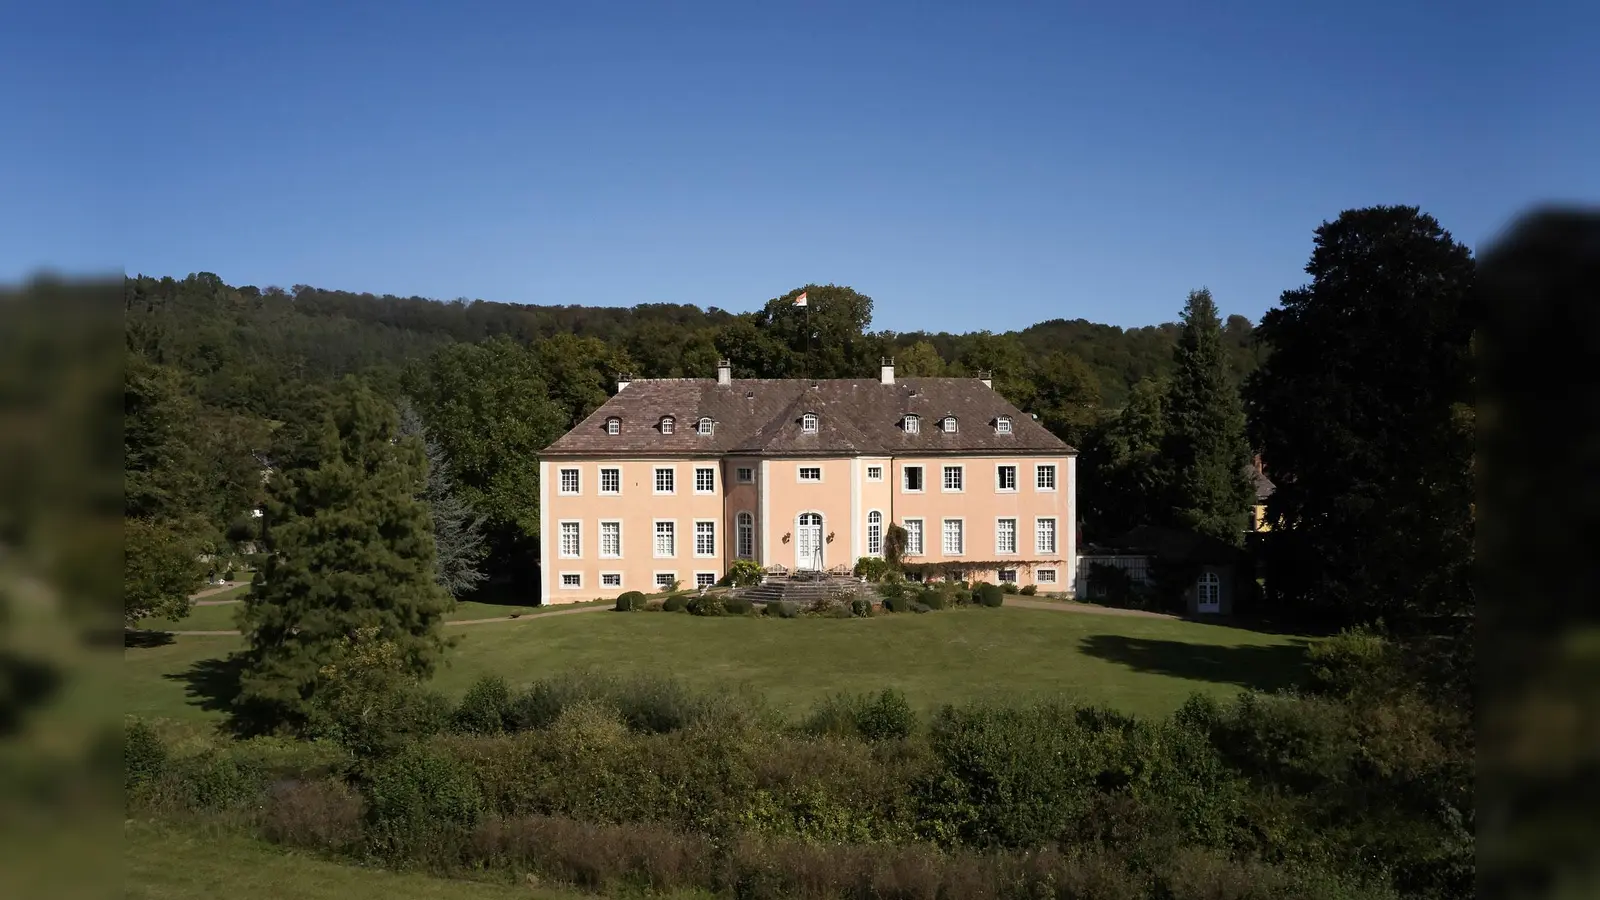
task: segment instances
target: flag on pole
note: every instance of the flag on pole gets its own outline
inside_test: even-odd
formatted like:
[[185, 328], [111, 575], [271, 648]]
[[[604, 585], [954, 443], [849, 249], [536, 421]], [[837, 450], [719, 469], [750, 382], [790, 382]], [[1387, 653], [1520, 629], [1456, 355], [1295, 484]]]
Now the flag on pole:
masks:
[[799, 307], [806, 307], [808, 304], [807, 292], [804, 291], [794, 298], [794, 304]]

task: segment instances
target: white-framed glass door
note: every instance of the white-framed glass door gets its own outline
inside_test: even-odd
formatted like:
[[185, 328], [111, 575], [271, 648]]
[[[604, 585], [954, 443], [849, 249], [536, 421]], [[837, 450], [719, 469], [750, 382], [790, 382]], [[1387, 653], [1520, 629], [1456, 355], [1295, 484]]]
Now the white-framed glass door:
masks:
[[819, 571], [823, 569], [823, 549], [822, 516], [818, 513], [803, 513], [798, 517], [796, 532], [796, 560], [795, 569], [803, 571]]

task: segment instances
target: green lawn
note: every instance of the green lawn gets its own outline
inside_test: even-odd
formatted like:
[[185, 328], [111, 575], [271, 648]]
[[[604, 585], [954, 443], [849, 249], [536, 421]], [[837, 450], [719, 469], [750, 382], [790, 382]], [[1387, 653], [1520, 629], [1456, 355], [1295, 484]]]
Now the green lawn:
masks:
[[[1294, 684], [1300, 676], [1307, 639], [1209, 624], [1088, 612], [1001, 608], [890, 615], [866, 619], [699, 618], [684, 614], [595, 612], [449, 629], [460, 641], [435, 679], [436, 688], [457, 696], [478, 676], [494, 672], [517, 686], [543, 676], [577, 670], [674, 675], [693, 685], [710, 688], [752, 684], [778, 707], [794, 714], [831, 692], [897, 688], [925, 710], [946, 702], [1062, 696], [1148, 715], [1168, 714], [1194, 691], [1226, 698], [1247, 687], [1269, 690]], [[128, 648], [125, 653], [125, 710], [136, 715], [195, 720], [220, 715], [215, 698], [227, 681], [219, 661], [240, 644], [237, 637], [180, 637], [163, 646]]]
[[[189, 616], [181, 620], [155, 618], [141, 621], [139, 629], [154, 631], [192, 631], [235, 630], [237, 626], [234, 617], [241, 606], [240, 602], [227, 604], [196, 606], [192, 607]], [[595, 603], [571, 604], [556, 606], [512, 605], [474, 601], [459, 601], [451, 612], [445, 614], [446, 621], [461, 621], [541, 614], [578, 605], [587, 606]], [[217, 595], [223, 599], [236, 599], [231, 595]], [[599, 605], [612, 605], [612, 601], [605, 601]]]
[[590, 895], [523, 885], [497, 884], [444, 879], [338, 863], [232, 834], [209, 834], [130, 821], [124, 828], [124, 897], [134, 900], [210, 900], [224, 897], [245, 900], [451, 900], [569, 900]]

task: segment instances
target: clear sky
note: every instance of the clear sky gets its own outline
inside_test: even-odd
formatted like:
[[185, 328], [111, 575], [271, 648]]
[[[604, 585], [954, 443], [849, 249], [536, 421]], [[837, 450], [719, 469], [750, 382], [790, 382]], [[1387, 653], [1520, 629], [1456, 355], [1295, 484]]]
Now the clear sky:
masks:
[[1060, 316], [1136, 326], [1174, 319], [1188, 289], [1209, 285], [1224, 312], [1256, 317], [1301, 280], [1315, 226], [1346, 208], [1381, 203], [1417, 203], [1477, 247], [1531, 200], [1600, 199], [1600, 3], [1375, 2], [1311, 3], [985, 3], [227, 2], [9, 4], [1, 15], [0, 280], [44, 266], [168, 275], [211, 270], [230, 282], [543, 303], [684, 302], [744, 311], [805, 282], [848, 284], [876, 299], [877, 328], [1001, 331]]

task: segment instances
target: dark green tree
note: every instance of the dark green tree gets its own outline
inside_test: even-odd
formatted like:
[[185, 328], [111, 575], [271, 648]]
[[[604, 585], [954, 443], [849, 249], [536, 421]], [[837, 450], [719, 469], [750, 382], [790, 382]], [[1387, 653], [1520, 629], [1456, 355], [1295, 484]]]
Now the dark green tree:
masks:
[[358, 382], [348, 379], [334, 392], [313, 446], [303, 454], [309, 464], [275, 472], [266, 501], [268, 564], [257, 576], [243, 608], [242, 621], [248, 647], [243, 653], [239, 712], [248, 724], [261, 728], [298, 728], [305, 723], [320, 668], [335, 659], [346, 640], [364, 628], [397, 646], [407, 672], [422, 677], [433, 670], [445, 646], [441, 625], [450, 598], [434, 581], [434, 550], [427, 504], [418, 498], [425, 488], [427, 464], [419, 441], [398, 438], [398, 418], [392, 405]]
[[[872, 320], [873, 301], [849, 287], [832, 285], [807, 285], [770, 300], [755, 318], [755, 323], [771, 339], [788, 351], [790, 371], [782, 373], [762, 373], [763, 377], [797, 377], [830, 378], [867, 377], [876, 373], [884, 346], [878, 337], [867, 332]], [[807, 295], [807, 306], [799, 307], [793, 302], [803, 290]]]
[[1162, 462], [1165, 469], [1165, 523], [1241, 545], [1255, 491], [1248, 473], [1252, 457], [1246, 437], [1245, 420], [1238, 389], [1230, 376], [1222, 342], [1222, 331], [1217, 309], [1208, 290], [1192, 291], [1184, 308], [1173, 373], [1163, 407]]
[[423, 443], [428, 467], [426, 485], [421, 497], [429, 505], [435, 545], [435, 581], [453, 597], [459, 598], [476, 588], [486, 577], [480, 567], [487, 550], [482, 532], [482, 518], [462, 499], [452, 476], [448, 456], [441, 445], [430, 437], [414, 406], [408, 398], [402, 398], [399, 407], [400, 420], [399, 433], [402, 438], [412, 438]]
[[932, 377], [945, 375], [946, 363], [932, 343], [925, 341], [918, 341], [910, 345], [893, 351], [896, 377]]
[[1081, 445], [1099, 418], [1101, 397], [1098, 382], [1092, 370], [1073, 354], [1054, 350], [1042, 357], [1034, 367], [1031, 378], [1036, 390], [1032, 406], [1044, 426], [1069, 444]]
[[202, 584], [202, 567], [193, 541], [170, 527], [148, 519], [130, 518], [124, 522], [124, 578], [123, 587], [125, 623], [130, 628], [143, 619], [155, 616], [170, 619], [183, 619], [190, 611], [189, 597]]
[[605, 402], [615, 385], [615, 376], [621, 373], [633, 373], [636, 367], [626, 353], [610, 346], [598, 338], [584, 338], [569, 334], [558, 334], [538, 343], [533, 348], [551, 398], [564, 414], [563, 430], [570, 429]]
[[1028, 354], [1021, 342], [1011, 335], [982, 331], [967, 336], [953, 372], [947, 374], [975, 377], [981, 372], [991, 372], [993, 389], [1023, 411], [1031, 411], [1037, 392], [1028, 361]]
[[1471, 609], [1472, 514], [1471, 341], [1475, 320], [1470, 301], [1475, 265], [1469, 250], [1416, 207], [1394, 206], [1349, 210], [1318, 228], [1307, 272], [1311, 283], [1287, 292], [1262, 320], [1258, 335], [1272, 350], [1247, 387], [1252, 433], [1277, 488], [1267, 505], [1272, 531], [1263, 537], [1269, 594], [1285, 609], [1357, 619], [1381, 615], [1393, 624], [1407, 617]]
[[1164, 430], [1163, 403], [1167, 388], [1164, 383], [1146, 378], [1134, 385], [1126, 405], [1088, 433], [1080, 460], [1079, 489], [1088, 540], [1109, 540], [1136, 526], [1155, 524], [1163, 519], [1161, 512], [1166, 497], [1165, 474], [1161, 453]]

